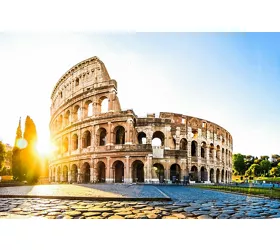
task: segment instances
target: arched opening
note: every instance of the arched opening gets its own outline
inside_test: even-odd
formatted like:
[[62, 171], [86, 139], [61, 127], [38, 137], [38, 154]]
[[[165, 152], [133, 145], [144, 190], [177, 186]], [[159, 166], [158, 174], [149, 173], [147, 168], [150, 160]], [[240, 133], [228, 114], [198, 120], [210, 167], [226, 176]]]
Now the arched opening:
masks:
[[75, 165], [72, 165], [71, 170], [71, 181], [75, 183], [77, 182], [78, 170], [78, 169], [77, 165], [73, 164]]
[[187, 141], [184, 137], [182, 140], [181, 138], [180, 145], [180, 150], [187, 150]]
[[224, 163], [225, 159], [224, 152], [224, 148], [222, 148], [222, 160]]
[[99, 141], [98, 145], [101, 146], [105, 146], [106, 144], [106, 138], [107, 132], [105, 128], [100, 128], [98, 131], [98, 135]]
[[63, 140], [63, 153], [68, 152], [68, 148], [69, 142], [68, 141], [68, 137], [65, 137]]
[[70, 123], [70, 111], [68, 110], [65, 114], [64, 118], [65, 124], [65, 126], [68, 126]]
[[86, 148], [90, 146], [91, 144], [91, 134], [88, 130], [83, 133], [82, 142], [83, 148]]
[[228, 173], [226, 169], [225, 174], [225, 183], [228, 183]]
[[197, 182], [198, 180], [198, 170], [196, 166], [192, 166], [191, 168], [191, 172], [189, 174], [190, 177], [190, 181], [193, 181]]
[[77, 150], [78, 148], [78, 138], [77, 134], [74, 134], [72, 137], [72, 150]]
[[123, 183], [124, 181], [124, 164], [123, 162], [118, 160], [113, 163], [114, 175], [114, 179], [115, 183]]
[[153, 133], [152, 142], [152, 146], [164, 146], [164, 142], [165, 138], [164, 133], [160, 131], [157, 131]]
[[214, 183], [215, 182], [214, 177], [214, 170], [212, 167], [210, 170], [210, 179], [211, 183]]
[[93, 104], [91, 100], [88, 100], [85, 104], [85, 113], [86, 117], [89, 117], [93, 115]]
[[179, 183], [181, 178], [181, 169], [179, 165], [177, 164], [172, 164], [170, 168], [170, 179], [172, 182], [173, 183]]
[[152, 173], [152, 179], [156, 179], [159, 180], [160, 183], [163, 183], [165, 179], [164, 170], [164, 169], [163, 165], [159, 163], [155, 163], [153, 166]]
[[140, 132], [139, 134], [138, 132], [138, 143], [141, 144], [146, 144], [146, 134], [144, 132]]
[[101, 98], [100, 101], [100, 109], [101, 111], [99, 112], [104, 113], [108, 112], [108, 98]]
[[216, 150], [216, 157], [219, 161], [220, 159], [220, 147], [221, 146], [217, 145]]
[[84, 183], [89, 183], [90, 181], [90, 167], [89, 163], [85, 162], [82, 167], [81, 172], [81, 182]]
[[63, 168], [63, 180], [61, 181], [65, 182], [68, 182], [68, 168], [69, 167], [65, 166]]
[[63, 118], [61, 114], [58, 119], [58, 128], [61, 129], [62, 128], [62, 124]]
[[216, 182], [219, 183], [220, 179], [220, 171], [218, 168], [216, 171]]
[[196, 141], [192, 141], [191, 146], [191, 156], [194, 156], [192, 157], [197, 156], [197, 142]]
[[225, 155], [225, 161], [227, 165], [228, 163], [228, 150], [226, 148]]
[[133, 182], [144, 182], [144, 165], [142, 161], [138, 160], [137, 160], [132, 163], [132, 174]]
[[221, 174], [221, 182], [224, 182], [224, 169], [222, 169]]
[[61, 170], [59, 165], [57, 168], [57, 174], [56, 172], [57, 176], [57, 182], [60, 182], [61, 180]]
[[210, 146], [209, 156], [212, 160], [214, 156], [214, 146], [212, 142], [210, 145]]
[[54, 166], [51, 171], [52, 172], [51, 181], [54, 182], [55, 182], [55, 172], [56, 174]]
[[103, 162], [98, 162], [97, 167], [97, 182], [102, 183], [104, 183], [106, 180], [106, 172], [105, 163]]
[[79, 78], [76, 78], [75, 82], [75, 86], [79, 86]]
[[201, 145], [201, 158], [207, 158], [205, 156], [206, 146], [206, 142], [202, 142]]
[[198, 137], [198, 129], [192, 128], [192, 138], [195, 139]]
[[125, 144], [125, 131], [124, 127], [120, 126], [117, 126], [114, 131], [115, 137], [115, 144]]
[[201, 167], [201, 172], [200, 170], [201, 174], [201, 180], [202, 182], [207, 181], [208, 177], [207, 179], [208, 175], [207, 170], [206, 171], [205, 167]]
[[74, 121], [78, 121], [81, 120], [81, 107], [80, 109], [79, 105], [76, 105], [74, 108], [73, 115], [73, 119]]

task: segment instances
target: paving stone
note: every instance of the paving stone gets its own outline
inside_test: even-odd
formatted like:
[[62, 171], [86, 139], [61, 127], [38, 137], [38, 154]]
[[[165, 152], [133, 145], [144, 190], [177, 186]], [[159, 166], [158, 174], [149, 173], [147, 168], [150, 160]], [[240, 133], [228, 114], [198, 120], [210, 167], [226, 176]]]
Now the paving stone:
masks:
[[56, 219], [56, 216], [47, 216], [49, 215], [45, 216], [44, 218], [49, 219]]
[[46, 215], [48, 216], [57, 216], [62, 214], [59, 212], [51, 212]]
[[127, 215], [123, 218], [128, 219], [135, 219], [135, 215]]
[[88, 211], [91, 212], [101, 212], [99, 213], [106, 212], [113, 212], [113, 209], [111, 208], [104, 208], [92, 207], [94, 208], [89, 208]]
[[207, 215], [210, 213], [207, 211], [194, 211], [191, 213], [197, 216], [202, 215]]
[[83, 215], [84, 216], [86, 217], [97, 216], [101, 215], [101, 212], [84, 212]]
[[178, 217], [174, 216], [163, 216], [162, 219], [180, 219]]
[[142, 209], [148, 206], [146, 205], [136, 205], [132, 207], [138, 209]]
[[81, 215], [82, 213], [78, 211], [67, 211], [69, 212], [64, 212], [65, 215], [68, 215], [73, 217]]
[[119, 215], [115, 215], [108, 217], [108, 219], [124, 219], [124, 217]]
[[197, 208], [189, 207], [185, 208], [184, 207], [184, 211], [185, 211], [189, 213], [194, 212], [192, 211], [197, 211]]
[[187, 217], [183, 214], [179, 213], [173, 213], [172, 216], [178, 217], [180, 219], [184, 219]]
[[199, 219], [213, 219], [211, 216], [207, 215], [200, 215], [196, 218]]
[[124, 212], [120, 212], [116, 213], [116, 215], [123, 216], [130, 215], [133, 213], [130, 211], [122, 211]]
[[12, 212], [19, 212], [23, 210], [20, 208], [13, 208], [9, 211]]
[[158, 215], [153, 213], [150, 213], [146, 215], [149, 219], [157, 219], [159, 216]]
[[219, 219], [226, 219], [230, 218], [230, 215], [228, 214], [221, 214], [216, 218]]
[[104, 219], [104, 217], [98, 216], [93, 216], [89, 217], [84, 218], [86, 219]]

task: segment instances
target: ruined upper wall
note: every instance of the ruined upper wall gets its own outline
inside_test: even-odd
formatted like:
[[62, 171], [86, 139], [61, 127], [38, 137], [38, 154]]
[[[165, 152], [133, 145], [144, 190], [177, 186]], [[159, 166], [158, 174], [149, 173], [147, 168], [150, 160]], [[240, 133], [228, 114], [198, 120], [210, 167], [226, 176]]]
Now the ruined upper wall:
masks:
[[96, 57], [92, 57], [81, 62], [77, 64], [67, 71], [59, 80], [56, 84], [52, 93], [51, 98], [52, 102], [51, 111], [51, 115], [66, 102], [83, 93], [86, 91], [91, 90], [95, 91], [98, 90], [102, 92], [102, 89], [107, 88], [112, 85], [115, 90], [117, 90], [117, 85], [116, 81], [111, 79], [104, 64], [100, 59]]

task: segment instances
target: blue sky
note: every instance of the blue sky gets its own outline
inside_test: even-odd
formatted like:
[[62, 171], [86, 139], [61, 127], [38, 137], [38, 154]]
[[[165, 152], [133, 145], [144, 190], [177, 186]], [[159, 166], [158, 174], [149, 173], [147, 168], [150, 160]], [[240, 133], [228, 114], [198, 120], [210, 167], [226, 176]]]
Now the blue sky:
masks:
[[0, 122], [0, 139], [13, 145], [18, 118], [29, 114], [36, 123], [40, 141], [47, 140], [48, 130], [50, 99], [50, 94], [58, 79], [71, 67], [80, 61], [93, 56], [97, 56], [104, 62], [111, 77], [118, 82], [118, 94], [123, 109], [133, 108], [137, 115], [143, 115], [149, 112], [175, 112], [207, 119], [222, 126], [233, 135], [234, 152], [256, 155], [270, 155], [274, 153], [280, 154], [280, 110], [279, 89], [280, 71], [280, 33], [274, 33], [106, 33], [44, 33], [13, 33], [0, 33], [1, 96], [0, 100], [2, 117], [5, 117], [5, 122]]

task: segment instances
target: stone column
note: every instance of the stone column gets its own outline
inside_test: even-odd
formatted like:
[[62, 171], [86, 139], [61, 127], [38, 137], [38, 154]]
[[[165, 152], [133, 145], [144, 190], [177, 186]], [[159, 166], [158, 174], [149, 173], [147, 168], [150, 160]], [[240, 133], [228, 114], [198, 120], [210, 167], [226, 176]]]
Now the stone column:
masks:
[[72, 181], [71, 169], [69, 165], [68, 176], [68, 183], [71, 183]]
[[207, 182], [210, 182], [210, 169], [206, 169], [207, 173]]
[[90, 182], [93, 183], [94, 181], [94, 168], [92, 167], [90, 167]]
[[131, 120], [133, 119], [129, 118], [126, 123], [126, 127], [125, 140], [125, 144], [132, 144], [131, 136], [130, 133], [132, 129], [132, 125], [131, 127], [133, 121]]
[[112, 134], [111, 131], [111, 126], [112, 126], [111, 122], [108, 122], [108, 127], [106, 139], [106, 145], [113, 145], [111, 134]]
[[197, 171], [198, 177], [198, 181], [201, 181], [201, 167], [198, 167], [198, 173]]
[[52, 170], [50, 166], [49, 169], [49, 182], [52, 182]]
[[131, 183], [132, 181], [130, 175], [130, 166], [129, 161], [130, 163], [130, 158], [129, 156], [125, 156], [126, 160], [125, 166], [124, 177], [124, 182], [127, 183]]
[[216, 173], [217, 169], [214, 168], [214, 176], [213, 180], [214, 178], [214, 183], [216, 183], [217, 182], [216, 177]]
[[148, 155], [146, 159], [145, 166], [146, 164], [146, 176], [145, 181], [147, 182], [151, 182], [152, 178], [152, 156], [150, 155]]
[[110, 157], [107, 157], [107, 162], [106, 166], [108, 177], [108, 179], [106, 175], [106, 182], [113, 183], [114, 181], [113, 169], [111, 165], [111, 161]]
[[81, 181], [81, 171], [79, 167], [78, 166], [78, 171], [77, 182], [80, 183], [81, 183], [82, 179]]
[[165, 180], [170, 181], [170, 172], [168, 168], [166, 166], [165, 168]]

